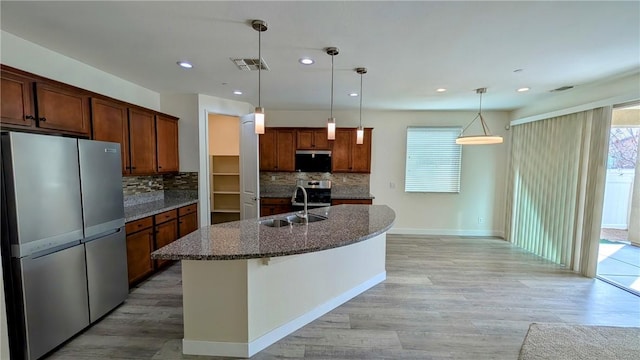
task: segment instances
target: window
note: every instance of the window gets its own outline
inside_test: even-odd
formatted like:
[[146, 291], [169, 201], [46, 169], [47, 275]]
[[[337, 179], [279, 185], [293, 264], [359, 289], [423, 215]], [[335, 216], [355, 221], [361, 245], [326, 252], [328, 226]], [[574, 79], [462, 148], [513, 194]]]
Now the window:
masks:
[[461, 132], [461, 127], [407, 127], [407, 141], [405, 187], [405, 192], [435, 192], [458, 193], [460, 189], [461, 145], [456, 145], [455, 140]]

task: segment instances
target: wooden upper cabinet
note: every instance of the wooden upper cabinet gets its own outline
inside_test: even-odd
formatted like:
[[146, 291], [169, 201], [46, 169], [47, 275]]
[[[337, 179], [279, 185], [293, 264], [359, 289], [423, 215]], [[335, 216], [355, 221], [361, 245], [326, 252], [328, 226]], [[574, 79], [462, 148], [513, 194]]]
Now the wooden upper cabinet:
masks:
[[364, 139], [363, 144], [356, 144], [356, 128], [338, 128], [336, 131], [336, 137], [333, 145], [332, 158], [332, 172], [347, 172], [370, 173], [371, 163], [371, 150], [372, 128], [366, 128], [364, 134]]
[[130, 167], [130, 174], [151, 174], [156, 173], [157, 160], [156, 159], [156, 141], [155, 114], [151, 112], [133, 108], [129, 108], [129, 133]]
[[91, 98], [92, 118], [92, 139], [97, 140], [121, 143], [122, 167], [123, 174], [129, 173], [129, 145], [127, 108], [125, 104], [98, 98]]
[[361, 173], [371, 173], [371, 157], [372, 135], [372, 128], [365, 128], [364, 133], [363, 144], [356, 144], [356, 131], [352, 129], [352, 152], [351, 171]]
[[0, 92], [1, 108], [0, 106], [1, 122], [4, 123], [25, 126], [34, 126], [35, 114], [32, 98], [32, 82], [29, 78], [3, 71], [1, 74], [1, 87]]
[[86, 95], [73, 90], [54, 86], [44, 83], [35, 82], [36, 96], [37, 120], [38, 127], [48, 129], [65, 131], [90, 136], [90, 120], [89, 97]]
[[289, 171], [293, 172], [295, 168], [296, 132], [292, 129], [288, 129], [266, 128], [264, 134], [260, 135], [259, 139], [260, 163], [259, 167], [261, 171]]
[[178, 172], [179, 168], [178, 143], [178, 120], [164, 116], [158, 115], [156, 117], [156, 126], [157, 142], [156, 146], [157, 152], [157, 172], [161, 173], [170, 172]]
[[298, 128], [297, 131], [297, 149], [302, 150], [331, 150], [331, 144], [327, 137], [327, 130], [323, 128]]
[[277, 171], [295, 171], [295, 151], [296, 147], [295, 130], [278, 130], [276, 135], [277, 141]]
[[277, 164], [276, 139], [276, 130], [270, 128], [266, 128], [264, 134], [259, 135], [259, 171], [276, 171]]

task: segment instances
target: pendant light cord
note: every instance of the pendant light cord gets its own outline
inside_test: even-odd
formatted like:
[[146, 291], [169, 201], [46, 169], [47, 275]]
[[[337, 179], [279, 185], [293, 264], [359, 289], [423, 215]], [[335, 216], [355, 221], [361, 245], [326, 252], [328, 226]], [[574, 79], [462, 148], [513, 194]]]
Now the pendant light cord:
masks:
[[259, 90], [258, 95], [258, 107], [261, 107], [261, 60], [261, 31], [258, 31], [259, 37], [259, 53], [258, 66], [259, 76], [258, 74], [259, 79], [259, 83], [258, 90]]
[[361, 76], [360, 83], [360, 113], [359, 126], [361, 129], [362, 125], [362, 110], [363, 94], [362, 90], [363, 88], [362, 83], [363, 85], [363, 73], [360, 73], [360, 78]]
[[331, 89], [330, 108], [330, 117], [333, 118], [333, 101], [334, 81], [334, 56], [332, 53], [331, 58]]
[[464, 127], [460, 134], [462, 135], [476, 119], [480, 118], [482, 128], [483, 128], [484, 135], [487, 136], [491, 133], [483, 118], [481, 113], [482, 109], [482, 95], [484, 91], [481, 91], [483, 92], [476, 90], [480, 94], [479, 111], [478, 113], [469, 124]]

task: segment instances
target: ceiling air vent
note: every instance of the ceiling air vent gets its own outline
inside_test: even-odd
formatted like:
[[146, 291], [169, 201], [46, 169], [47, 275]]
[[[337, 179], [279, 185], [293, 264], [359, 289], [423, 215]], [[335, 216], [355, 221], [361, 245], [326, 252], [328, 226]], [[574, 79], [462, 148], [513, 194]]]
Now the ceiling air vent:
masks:
[[573, 88], [575, 86], [564, 86], [551, 90], [549, 91], [551, 92], [556, 92], [565, 91]]
[[231, 58], [231, 60], [240, 70], [247, 71], [257, 71], [259, 66], [261, 66], [261, 70], [268, 71], [269, 69], [263, 58], [261, 62], [256, 58]]

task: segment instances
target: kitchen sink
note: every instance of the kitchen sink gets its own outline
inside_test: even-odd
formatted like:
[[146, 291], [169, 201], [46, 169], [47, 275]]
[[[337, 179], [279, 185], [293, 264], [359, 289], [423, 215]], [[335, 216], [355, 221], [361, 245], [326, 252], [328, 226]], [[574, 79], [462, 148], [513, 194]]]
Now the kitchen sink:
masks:
[[307, 223], [322, 221], [327, 219], [327, 217], [319, 215], [313, 214], [308, 214], [306, 220], [294, 214], [283, 218], [279, 218], [273, 219], [263, 220], [258, 223], [270, 227], [283, 227], [297, 225], [301, 225]]
[[260, 224], [271, 227], [284, 227], [292, 225], [290, 224], [292, 223], [285, 219], [271, 219], [267, 220], [263, 220], [259, 222]]
[[[307, 220], [306, 222], [310, 223], [320, 221], [326, 220], [328, 218], [327, 217], [319, 215], [311, 214], [307, 214]], [[289, 221], [289, 222], [297, 224], [305, 224], [305, 219], [298, 217], [300, 216], [294, 215], [290, 215], [285, 218]]]

